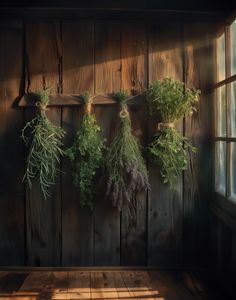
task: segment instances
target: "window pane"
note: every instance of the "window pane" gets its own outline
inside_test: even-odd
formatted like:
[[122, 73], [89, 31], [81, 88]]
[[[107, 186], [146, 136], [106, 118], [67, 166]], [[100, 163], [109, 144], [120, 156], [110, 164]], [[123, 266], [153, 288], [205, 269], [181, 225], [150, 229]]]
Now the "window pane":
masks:
[[225, 34], [222, 34], [217, 40], [217, 81], [220, 81], [225, 79]]
[[230, 195], [233, 201], [234, 199], [236, 203], [236, 143], [230, 143], [230, 175], [231, 185], [230, 189], [231, 191]]
[[231, 136], [234, 137], [236, 137], [236, 82], [233, 82], [231, 85], [231, 99], [230, 116], [231, 132]]
[[217, 110], [215, 123], [216, 127], [216, 135], [219, 137], [225, 137], [226, 135], [226, 89], [224, 85], [216, 90], [216, 101], [217, 105], [216, 112]]
[[220, 192], [221, 194], [225, 195], [226, 185], [226, 142], [218, 141], [220, 142], [216, 142], [215, 157], [215, 185], [216, 191]]
[[231, 75], [232, 75], [236, 74], [236, 20], [232, 23], [231, 28]]

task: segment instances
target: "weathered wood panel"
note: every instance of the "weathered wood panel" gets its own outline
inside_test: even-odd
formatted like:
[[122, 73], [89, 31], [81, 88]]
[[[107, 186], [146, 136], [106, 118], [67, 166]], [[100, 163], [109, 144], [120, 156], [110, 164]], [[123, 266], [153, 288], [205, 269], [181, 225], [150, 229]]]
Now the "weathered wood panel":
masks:
[[16, 100], [21, 92], [21, 79], [23, 63], [22, 59], [23, 53], [23, 27], [21, 23], [17, 22], [6, 22], [0, 24], [0, 242], [0, 265], [24, 265], [24, 243], [24, 188], [22, 182], [24, 163], [22, 142], [20, 141], [21, 129], [23, 122], [23, 111], [16, 108]]
[[[128, 91], [131, 94], [141, 93], [146, 86], [147, 78], [147, 29], [146, 25], [133, 23], [131, 24], [122, 24], [121, 40], [122, 76], [121, 88]], [[147, 197], [147, 193], [145, 192], [137, 195], [137, 201], [138, 205], [137, 210], [137, 223], [134, 227], [130, 227], [128, 214], [124, 211], [121, 215], [121, 251], [122, 255], [121, 260], [122, 265], [146, 265], [146, 219]], [[130, 106], [130, 114], [132, 123], [133, 133], [140, 141], [142, 145], [145, 145], [147, 141], [147, 111], [145, 106], [134, 107]]]
[[121, 68], [120, 55], [120, 23], [96, 23], [95, 26], [95, 85], [95, 93], [108, 93], [115, 92], [120, 89], [120, 82], [121, 78], [120, 75]]
[[[109, 93], [120, 89], [120, 24], [102, 23], [96, 24], [95, 37], [96, 42], [95, 53], [95, 93]], [[120, 265], [120, 214], [105, 197], [105, 191], [102, 191], [97, 201], [95, 209], [95, 236], [94, 253], [95, 265]], [[95, 108], [95, 113], [98, 121], [102, 129], [103, 135], [107, 140], [107, 144], [109, 145], [114, 136], [117, 123], [118, 112], [116, 104], [112, 106], [101, 107], [97, 106]]]
[[67, 92], [72, 94], [81, 93], [85, 91], [89, 91], [92, 95], [94, 91], [94, 23], [88, 23], [68, 22], [62, 24], [63, 50], [63, 93]]
[[[213, 38], [211, 34], [209, 24], [190, 24], [186, 23], [184, 27], [184, 46], [185, 50], [184, 54], [184, 74], [186, 85], [191, 88], [194, 86], [202, 91], [199, 103], [197, 106], [198, 111], [190, 117], [185, 118], [185, 134], [189, 141], [198, 149], [196, 154], [190, 153], [190, 157], [187, 170], [184, 176], [184, 209], [183, 213], [184, 225], [184, 255], [186, 265], [200, 264], [204, 265], [206, 261], [209, 248], [209, 219], [208, 202], [212, 187], [211, 183], [211, 163], [212, 153], [210, 136], [211, 122], [211, 109], [212, 95], [208, 93], [209, 88], [213, 83], [212, 68], [213, 70]], [[203, 32], [207, 32], [208, 29], [208, 34], [202, 35]]]
[[[185, 25], [185, 32], [179, 23], [166, 23], [149, 25], [135, 21], [123, 23], [115, 22], [90, 22], [64, 21], [60, 24], [56, 22], [27, 22], [25, 29], [25, 58], [23, 54], [23, 39], [22, 28], [16, 21], [9, 26], [5, 24], [0, 26], [0, 151], [1, 155], [0, 167], [4, 174], [10, 174], [9, 178], [1, 176], [0, 205], [0, 264], [23, 265], [25, 256], [29, 265], [71, 266], [92, 265], [149, 265], [169, 267], [180, 266], [183, 259], [186, 266], [204, 264], [203, 258], [207, 253], [208, 221], [207, 198], [210, 192], [209, 133], [206, 128], [210, 126], [208, 114], [210, 110], [208, 103], [211, 99], [205, 92], [212, 83], [213, 74], [211, 37], [206, 32], [211, 29], [206, 24], [199, 27], [199, 22]], [[94, 109], [108, 146], [116, 133], [118, 122], [118, 107], [111, 99], [111, 93], [123, 88], [133, 95], [141, 93], [146, 86], [155, 80], [168, 76], [184, 80], [190, 88], [193, 84], [203, 90], [199, 112], [191, 118], [186, 119], [184, 131], [191, 142], [199, 148], [197, 155], [192, 155], [189, 164], [189, 169], [179, 181], [175, 194], [160, 179], [158, 169], [149, 163], [149, 170], [151, 189], [147, 202], [146, 195], [139, 195], [138, 223], [135, 228], [129, 229], [125, 211], [121, 216], [104, 197], [105, 189], [101, 190], [100, 196], [96, 198], [95, 216], [80, 208], [78, 192], [73, 188], [70, 162], [63, 158], [62, 165], [63, 173], [59, 174], [56, 186], [52, 188], [52, 197], [46, 201], [40, 198], [39, 188], [35, 185], [33, 191], [26, 190], [26, 227], [27, 239], [24, 248], [24, 186], [21, 181], [23, 174], [23, 148], [16, 136], [20, 137], [20, 130], [23, 125], [23, 114], [25, 110], [25, 121], [30, 120], [36, 113], [32, 106], [15, 110], [12, 104], [24, 86], [21, 82], [22, 65], [25, 59], [26, 91], [30, 92], [47, 87], [51, 87], [53, 105], [47, 113], [51, 120], [66, 129], [65, 147], [70, 146], [82, 119], [82, 111], [80, 107], [53, 107], [59, 103], [65, 105], [67, 100], [76, 105], [76, 96], [86, 90], [93, 94], [98, 95]], [[129, 107], [134, 135], [138, 137], [144, 146], [151, 140], [159, 119], [149, 120], [141, 97], [131, 99]], [[51, 285], [56, 285], [52, 276], [49, 274]], [[177, 126], [182, 131], [182, 121]], [[132, 105], [136, 102], [142, 105]]]
[[[65, 157], [63, 160], [62, 174], [63, 178], [62, 185], [62, 265], [68, 266], [93, 265], [94, 233], [94, 221], [93, 214], [89, 211], [80, 207], [80, 201], [77, 189], [74, 187], [73, 182], [71, 164]], [[69, 93], [71, 92], [80, 94], [85, 91], [89, 91], [92, 95], [94, 88], [94, 74], [93, 70], [94, 58], [94, 43], [93, 24], [87, 23], [64, 23], [62, 27], [63, 45], [63, 93]], [[66, 148], [72, 145], [73, 140], [82, 120], [83, 109], [77, 107], [73, 108], [63, 108], [62, 119], [62, 124], [67, 133], [64, 142]]]
[[[175, 191], [170, 190], [169, 186], [164, 184], [162, 179], [159, 173], [158, 168], [149, 163], [149, 172], [151, 188], [149, 195], [148, 220], [148, 265], [176, 266], [181, 264], [182, 256], [182, 211], [183, 207], [182, 190], [182, 178], [179, 178]], [[150, 26], [149, 33], [149, 83], [167, 76], [172, 77], [176, 79], [183, 80], [183, 61], [182, 32], [182, 28], [180, 24], [168, 24], [155, 24]], [[155, 131], [156, 125], [161, 120], [153, 119], [150, 124], [149, 134], [151, 139]], [[176, 125], [181, 131], [182, 122]]]
[[[27, 264], [39, 266], [55, 265], [59, 265], [61, 261], [61, 215], [60, 176], [59, 174], [56, 184], [52, 189], [50, 198], [45, 201], [42, 197], [37, 182], [33, 185], [32, 190], [27, 189], [26, 200], [27, 239]], [[26, 71], [28, 80], [26, 84], [26, 90], [33, 91], [47, 87], [50, 87], [53, 94], [60, 90], [60, 76], [58, 69], [61, 59], [61, 52], [60, 29], [58, 24], [54, 23], [27, 23], [25, 29], [25, 35], [26, 43], [25, 48], [27, 60]], [[61, 116], [60, 108], [52, 108], [46, 113], [51, 121], [60, 126]], [[26, 115], [26, 121], [31, 119], [34, 115], [34, 110], [27, 110]]]
[[121, 71], [122, 85], [122, 89], [127, 90], [131, 94], [136, 94], [143, 91], [146, 86], [147, 80], [147, 55], [146, 57], [147, 49], [147, 24], [142, 24], [133, 23], [131, 24], [122, 24], [121, 44], [122, 66]]

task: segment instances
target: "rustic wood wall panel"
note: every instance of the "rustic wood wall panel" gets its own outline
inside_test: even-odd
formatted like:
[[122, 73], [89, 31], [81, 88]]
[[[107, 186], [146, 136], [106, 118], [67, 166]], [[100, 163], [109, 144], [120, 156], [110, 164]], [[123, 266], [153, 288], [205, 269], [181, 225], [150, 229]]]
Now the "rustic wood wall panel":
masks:
[[[127, 90], [131, 95], [143, 92], [147, 82], [147, 25], [133, 23], [131, 24], [122, 24], [121, 41], [121, 50], [122, 66], [121, 70], [122, 80], [121, 85], [122, 89]], [[130, 227], [128, 214], [124, 211], [121, 215], [121, 254], [122, 252], [121, 261], [122, 265], [146, 265], [146, 216], [147, 194], [146, 192], [138, 194], [136, 199], [138, 204], [137, 215], [137, 223], [134, 227]], [[136, 107], [130, 108], [130, 113], [134, 135], [138, 138], [143, 145], [145, 145], [147, 141], [147, 111], [145, 106]]]
[[0, 242], [0, 265], [24, 265], [24, 255], [25, 251], [24, 244], [24, 187], [22, 183], [23, 169], [24, 165], [23, 160], [23, 147], [20, 138], [20, 131], [23, 124], [23, 111], [16, 108], [16, 104], [21, 88], [21, 80], [23, 61], [22, 62], [23, 50], [23, 27], [21, 23], [17, 22], [5, 22], [0, 24], [0, 117]]
[[[27, 22], [25, 26], [25, 50], [23, 55], [24, 36], [22, 27], [15, 22], [9, 27], [0, 25], [0, 151], [1, 155], [0, 166], [7, 176], [1, 180], [0, 203], [0, 239], [0, 264], [24, 265], [24, 255], [28, 265], [52, 266], [113, 265], [144, 265], [170, 267], [199, 264], [207, 254], [208, 222], [207, 199], [209, 191], [210, 167], [208, 162], [209, 146], [208, 115], [211, 96], [205, 93], [213, 78], [212, 51], [212, 39], [208, 34], [208, 23], [199, 28], [199, 23], [184, 24], [164, 22], [151, 25], [134, 21], [125, 23], [107, 21], [101, 22], [82, 22], [78, 20], [62, 22]], [[189, 87], [194, 85], [203, 90], [198, 114], [177, 125], [199, 149], [198, 155], [191, 155], [188, 171], [180, 178], [175, 193], [163, 184], [157, 168], [148, 162], [151, 186], [151, 192], [138, 195], [139, 205], [137, 217], [137, 226], [130, 230], [126, 213], [118, 213], [105, 196], [104, 185], [96, 199], [94, 215], [80, 208], [78, 192], [73, 187], [70, 162], [64, 157], [61, 166], [62, 172], [58, 177], [56, 186], [52, 190], [52, 197], [45, 201], [40, 197], [39, 188], [36, 184], [33, 191], [25, 190], [21, 182], [24, 162], [23, 146], [15, 136], [20, 136], [20, 130], [23, 125], [23, 110], [13, 108], [12, 104], [21, 90], [32, 91], [50, 86], [52, 94], [78, 94], [86, 90], [92, 94], [109, 93], [123, 89], [134, 95], [139, 93], [152, 82], [165, 76], [170, 76], [185, 81]], [[64, 142], [66, 147], [70, 146], [82, 119], [82, 108], [76, 107], [51, 108], [47, 113], [51, 120], [65, 129], [67, 133]], [[144, 106], [130, 106], [130, 112], [134, 134], [144, 146], [150, 141], [160, 120], [155, 118], [150, 119]], [[118, 104], [96, 105], [94, 110], [108, 146], [116, 134], [118, 123]], [[35, 109], [25, 108], [25, 122], [35, 116]], [[10, 181], [14, 183], [15, 189], [11, 189]], [[25, 62], [25, 73], [21, 71]], [[24, 216], [26, 222], [24, 235]]]
[[[110, 93], [119, 90], [121, 78], [120, 73], [120, 25], [117, 23], [97, 23], [95, 30], [95, 39], [96, 43], [95, 48], [95, 93]], [[95, 265], [120, 265], [120, 214], [105, 197], [105, 191], [103, 190], [97, 200], [95, 211], [95, 236], [94, 253]], [[114, 137], [117, 124], [117, 120], [118, 114], [117, 105], [105, 106], [95, 106], [95, 113], [98, 121], [101, 126], [104, 136], [107, 140], [107, 144], [109, 145]]]
[[[32, 190], [27, 189], [26, 200], [27, 239], [27, 263], [30, 265], [42, 266], [53, 265], [59, 265], [61, 261], [61, 197], [60, 188], [61, 184], [59, 175], [55, 187], [52, 188], [50, 199], [45, 200], [43, 199], [39, 190], [39, 186], [36, 182]], [[58, 23], [27, 23], [25, 29], [25, 37], [26, 43], [25, 48], [27, 60], [26, 68], [27, 80], [26, 87], [28, 91], [33, 91], [47, 87], [51, 88], [52, 93], [56, 93], [60, 88], [60, 75], [58, 71], [61, 59], [61, 51], [60, 28]], [[60, 125], [61, 119], [61, 112], [60, 108], [51, 108], [47, 115], [55, 124]], [[25, 121], [31, 120], [35, 112], [27, 109]]]
[[[180, 178], [175, 191], [171, 191], [168, 185], [163, 184], [163, 180], [160, 176], [158, 169], [149, 162], [149, 172], [151, 188], [149, 195], [148, 220], [148, 264], [152, 265], [177, 266], [181, 264], [182, 260], [182, 211], [183, 207], [182, 186], [182, 178]], [[181, 24], [166, 24], [161, 24], [151, 25], [149, 32], [149, 83], [167, 76], [170, 76], [176, 79], [183, 80], [183, 55], [182, 28]], [[157, 124], [160, 120], [154, 119], [150, 123], [150, 139], [155, 132]], [[177, 126], [180, 131], [183, 126], [180, 121]]]
[[[212, 68], [213, 70], [213, 38], [211, 28], [208, 24], [203, 24], [197, 26], [186, 24], [184, 33], [185, 55], [185, 67], [184, 74], [187, 87], [197, 86], [201, 91], [201, 96], [197, 112], [191, 117], [185, 118], [185, 135], [198, 150], [196, 154], [190, 154], [188, 169], [185, 173], [184, 180], [184, 245], [185, 261], [187, 265], [205, 263], [201, 257], [207, 257], [207, 251], [209, 251], [209, 221], [208, 202], [211, 191], [211, 146], [210, 131], [211, 121], [210, 108], [212, 95], [209, 92], [209, 88], [213, 83]], [[201, 32], [208, 32], [209, 33], [203, 36]]]
[[122, 82], [122, 89], [127, 90], [131, 94], [142, 93], [144, 88], [146, 87], [147, 79], [147, 55], [146, 57], [147, 49], [147, 25], [145, 24], [131, 23], [133, 24], [127, 23], [129, 24], [122, 24], [121, 44], [122, 66], [121, 70]]
[[[93, 214], [86, 209], [82, 209], [80, 205], [78, 192], [73, 185], [72, 171], [70, 162], [65, 158], [63, 161], [62, 174], [63, 178], [62, 185], [62, 265], [69, 266], [93, 265], [94, 233], [94, 221]], [[72, 93], [79, 94], [85, 91], [89, 91], [92, 95], [94, 91], [94, 27], [92, 23], [63, 23], [62, 27], [63, 45], [63, 93]], [[77, 130], [82, 120], [83, 109], [75, 107], [67, 108], [63, 107], [62, 124], [67, 134], [64, 140], [65, 147], [71, 146]]]

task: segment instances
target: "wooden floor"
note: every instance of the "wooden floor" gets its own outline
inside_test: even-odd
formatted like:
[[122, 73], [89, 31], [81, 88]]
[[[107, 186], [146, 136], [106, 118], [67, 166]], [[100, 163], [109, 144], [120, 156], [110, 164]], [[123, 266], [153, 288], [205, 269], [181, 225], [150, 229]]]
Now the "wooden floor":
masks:
[[50, 299], [144, 299], [177, 300], [199, 300], [218, 299], [223, 300], [225, 299], [215, 287], [209, 283], [206, 275], [188, 272], [160, 271], [138, 271], [134, 270], [120, 271], [40, 271], [24, 272], [20, 271], [8, 272], [4, 271], [0, 272], [0, 300], [12, 299], [17, 300]]

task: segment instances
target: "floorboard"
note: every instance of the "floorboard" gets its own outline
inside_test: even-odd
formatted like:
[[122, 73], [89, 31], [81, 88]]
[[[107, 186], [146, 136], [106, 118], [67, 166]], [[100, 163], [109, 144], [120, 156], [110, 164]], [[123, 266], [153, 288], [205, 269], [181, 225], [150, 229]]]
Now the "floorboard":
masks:
[[88, 300], [93, 299], [97, 300], [102, 299], [112, 300], [116, 299], [125, 300], [131, 299], [150, 300], [156, 299], [161, 300], [227, 300], [211, 281], [206, 273], [197, 272], [171, 271], [152, 270], [148, 271], [134, 269], [136, 270], [104, 270], [84, 271], [80, 270], [70, 271], [33, 271], [29, 272], [3, 271], [0, 272], [0, 300], [70, 300], [81, 299]]

